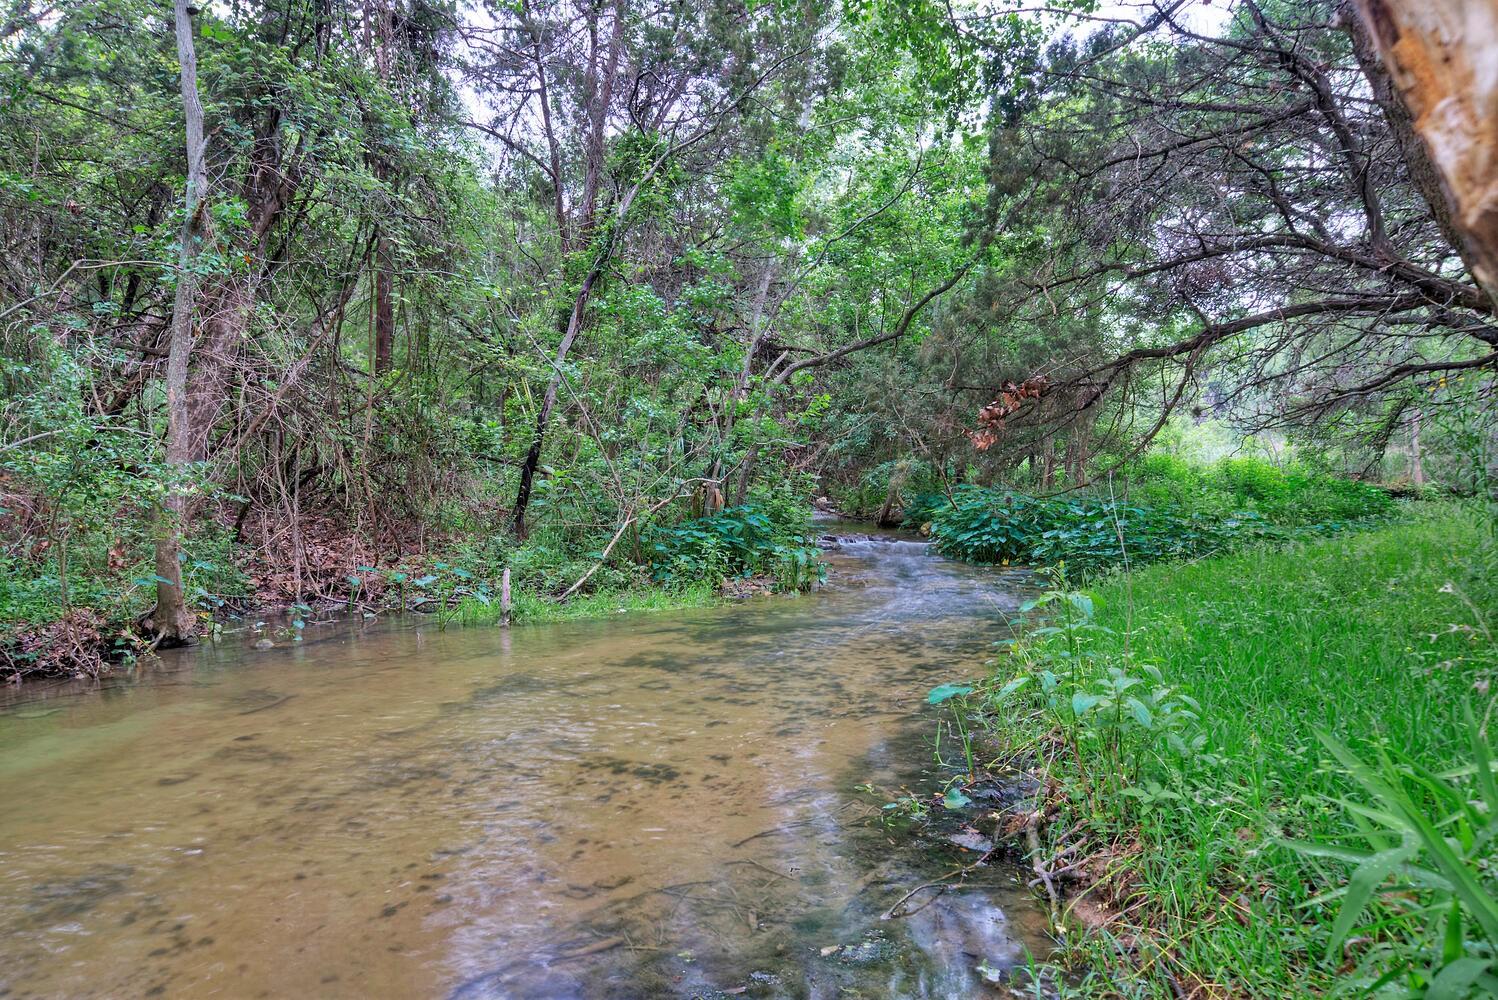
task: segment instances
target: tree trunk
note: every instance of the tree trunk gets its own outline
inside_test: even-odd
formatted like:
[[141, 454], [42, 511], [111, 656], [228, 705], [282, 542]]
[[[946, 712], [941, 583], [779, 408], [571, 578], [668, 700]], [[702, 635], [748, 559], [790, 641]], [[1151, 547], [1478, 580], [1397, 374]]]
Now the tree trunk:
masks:
[[[766, 333], [764, 314], [770, 286], [775, 278], [776, 268], [773, 263], [765, 266], [752, 303], [749, 327], [750, 337], [743, 362], [734, 385], [726, 412], [723, 443], [727, 444], [735, 423], [738, 406], [746, 397], [753, 370], [753, 362]], [[745, 503], [760, 449], [758, 425], [756, 421], [752, 444], [739, 464], [735, 485], [732, 494], [732, 502], [736, 507]]]
[[[183, 226], [173, 315], [169, 338], [166, 384], [167, 424], [166, 461], [178, 478], [193, 457], [195, 435], [190, 421], [188, 373], [193, 344], [193, 316], [196, 303], [196, 280], [192, 266], [203, 227], [202, 206], [206, 180], [203, 109], [198, 95], [193, 27], [186, 0], [174, 0], [174, 28], [180, 68], [180, 88], [185, 113], [187, 168]], [[197, 623], [183, 592], [181, 534], [188, 505], [181, 481], [171, 484], [165, 499], [165, 516], [160, 520], [156, 546], [157, 606], [152, 619], [159, 639], [171, 645], [194, 641]]]
[[[393, 277], [391, 266], [390, 243], [382, 228], [377, 226], [376, 233], [373, 274], [374, 311], [372, 337], [372, 372], [377, 377], [391, 371], [395, 328], [392, 292]], [[366, 7], [365, 20], [366, 45], [372, 49], [376, 71], [383, 85], [389, 88], [391, 73], [391, 47], [392, 13], [383, 2]], [[373, 172], [376, 179], [387, 186], [390, 182], [391, 168], [379, 152], [374, 152]]]
[[191, 376], [186, 395], [186, 404], [191, 430], [188, 455], [190, 460], [201, 461], [209, 457], [212, 433], [232, 401], [232, 378], [245, 342], [246, 331], [253, 306], [254, 293], [239, 276], [231, 275], [214, 279], [197, 296], [197, 333], [193, 344]]
[[1413, 485], [1417, 487], [1423, 487], [1425, 483], [1421, 437], [1421, 428], [1423, 412], [1417, 408], [1413, 415], [1411, 425], [1410, 452], [1411, 477]]
[[520, 483], [512, 515], [512, 529], [516, 537], [523, 540], [528, 532], [525, 518], [533, 491], [534, 481], [544, 446], [544, 439], [560, 388], [563, 375], [562, 367], [580, 331], [593, 288], [601, 276], [604, 262], [601, 258], [585, 278], [574, 300], [563, 336], [553, 362], [554, 369], [538, 412], [533, 439], [522, 466]]
[[1064, 464], [1068, 486], [1077, 486], [1085, 481], [1085, 469], [1090, 457], [1090, 424], [1080, 422], [1072, 426], [1065, 453]]
[[[597, 8], [589, 13], [590, 56], [584, 88], [589, 127], [585, 135], [585, 179], [580, 208], [581, 224], [573, 235], [564, 203], [561, 160], [549, 106], [547, 72], [541, 50], [541, 40], [532, 21], [531, 34], [543, 128], [550, 152], [559, 242], [563, 254], [562, 277], [567, 275], [566, 256], [572, 246], [571, 237], [575, 235], [577, 248], [585, 248], [598, 234], [597, 218], [602, 179], [606, 166], [606, 123], [620, 62], [623, 29], [622, 12], [618, 3], [613, 6], [613, 23], [607, 55], [601, 58], [597, 36]], [[594, 287], [612, 255], [614, 234], [606, 234], [573, 300], [553, 362], [553, 370], [537, 417], [533, 439], [521, 467], [521, 478], [512, 514], [512, 531], [518, 540], [527, 537], [526, 517], [549, 424], [563, 377], [562, 367], [582, 327]], [[621, 222], [640, 186], [638, 181], [634, 189], [621, 199], [615, 222]], [[529, 20], [529, 4], [522, 2], [520, 9]]]
[[377, 377], [391, 371], [392, 365], [395, 325], [392, 288], [393, 282], [388, 245], [382, 237], [376, 252], [376, 263], [374, 275], [374, 293], [373, 372]]
[[[1430, 0], [1355, 0], [1354, 47], [1365, 74], [1390, 121], [1417, 186], [1477, 282], [1493, 298], [1498, 299], [1498, 1], [1482, 0], [1434, 2]], [[1407, 141], [1410, 134], [1418, 137], [1418, 144]]]

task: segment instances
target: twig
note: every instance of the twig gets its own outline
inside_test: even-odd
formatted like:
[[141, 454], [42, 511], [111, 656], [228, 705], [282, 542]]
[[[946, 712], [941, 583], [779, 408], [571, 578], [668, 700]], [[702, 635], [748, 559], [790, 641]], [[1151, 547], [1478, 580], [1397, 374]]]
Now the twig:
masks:
[[812, 824], [810, 820], [793, 823], [763, 831], [745, 838], [729, 846], [736, 848], [740, 847], [752, 841], [760, 838], [789, 832], [794, 829]]
[[[964, 876], [984, 864], [997, 848], [990, 848], [975, 861], [941, 876], [937, 879], [918, 886], [911, 890], [892, 905], [880, 916], [881, 920], [899, 919], [913, 915], [924, 909], [949, 888], [947, 881], [952, 878]], [[937, 887], [942, 890], [920, 907], [909, 911], [896, 912], [901, 906], [918, 893], [926, 889]]]
[[793, 881], [792, 877], [782, 873], [751, 859], [735, 859], [729, 861], [728, 864], [741, 864], [748, 865], [759, 868], [767, 873], [784, 880]]

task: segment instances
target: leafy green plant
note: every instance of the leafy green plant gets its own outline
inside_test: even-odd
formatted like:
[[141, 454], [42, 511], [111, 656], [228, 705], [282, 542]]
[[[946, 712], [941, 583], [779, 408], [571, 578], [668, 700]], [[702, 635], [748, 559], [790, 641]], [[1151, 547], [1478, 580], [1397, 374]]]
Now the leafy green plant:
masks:
[[952, 501], [945, 493], [932, 491], [908, 494], [903, 509], [905, 527], [918, 529], [932, 522], [939, 513], [952, 508]]
[[[938, 723], [934, 750], [937, 766], [950, 767], [949, 762], [944, 759], [942, 751], [943, 731], [956, 740], [963, 755], [963, 772], [959, 780], [973, 781], [977, 778], [978, 771], [974, 747], [974, 730], [969, 718], [969, 705], [965, 697], [975, 689], [969, 685], [946, 683], [931, 690], [928, 695], [928, 704], [936, 705], [949, 704], [950, 716]], [[948, 789], [944, 802], [950, 808], [960, 808], [971, 803], [960, 789], [954, 786]]]
[[705, 578], [717, 582], [731, 576], [767, 573], [773, 577], [779, 589], [791, 591], [807, 589], [825, 579], [825, 568], [819, 559], [820, 551], [802, 535], [777, 522], [759, 506], [750, 504], [726, 509], [715, 516], [700, 518], [657, 531], [651, 545], [653, 578], [662, 583], [683, 583]]
[[1298, 471], [1287, 473], [1257, 460], [1239, 459], [1202, 471], [1167, 456], [1147, 463], [1140, 474], [1146, 485], [1138, 491], [1152, 503], [1108, 493], [1041, 497], [968, 485], [958, 489], [950, 502], [942, 495], [918, 498], [913, 516], [929, 520], [933, 540], [941, 553], [971, 562], [1053, 565], [1065, 560], [1075, 576], [1087, 577], [1114, 567], [1212, 555], [1261, 541], [1278, 541], [1341, 530], [1394, 510], [1394, 501], [1384, 492], [1366, 484]]
[[1196, 729], [1201, 705], [1178, 685], [1169, 683], [1160, 667], [1125, 656], [1117, 658], [1094, 646], [1093, 639], [1112, 637], [1112, 631], [1096, 622], [1093, 598], [1070, 588], [1063, 568], [1051, 571], [1051, 588], [1022, 606], [1020, 612], [1035, 615], [1037, 622], [1010, 646], [1010, 655], [995, 663], [995, 671], [982, 687], [982, 696], [995, 711], [1021, 711], [1049, 730], [1069, 754], [1077, 769], [1078, 786], [1093, 807], [1110, 800], [1127, 815], [1129, 801], [1146, 810], [1178, 796], [1169, 786], [1182, 783], [1178, 762], [1202, 752], [1206, 737]]
[[811, 545], [776, 545], [772, 559], [772, 573], [777, 591], [791, 593], [810, 590], [826, 582], [827, 568], [821, 557], [821, 549]]
[[1367, 801], [1338, 800], [1356, 825], [1359, 848], [1328, 842], [1284, 842], [1301, 853], [1354, 866], [1346, 887], [1332, 894], [1342, 899], [1326, 945], [1326, 962], [1338, 967], [1355, 931], [1366, 922], [1368, 947], [1347, 980], [1349, 986], [1371, 993], [1450, 1000], [1498, 993], [1498, 785], [1488, 736], [1468, 705], [1464, 708], [1471, 760], [1467, 766], [1438, 774], [1397, 750], [1380, 750], [1375, 762], [1366, 761], [1333, 735], [1318, 732], [1321, 742], [1364, 792]]

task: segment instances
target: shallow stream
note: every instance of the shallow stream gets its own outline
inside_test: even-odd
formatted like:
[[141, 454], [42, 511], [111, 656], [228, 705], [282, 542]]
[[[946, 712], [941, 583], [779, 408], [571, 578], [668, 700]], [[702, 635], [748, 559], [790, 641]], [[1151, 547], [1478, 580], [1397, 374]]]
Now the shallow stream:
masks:
[[1014, 868], [995, 863], [908, 918], [879, 919], [901, 895], [973, 856], [932, 850], [871, 820], [881, 801], [856, 786], [934, 788], [925, 694], [933, 685], [973, 674], [1022, 598], [1023, 577], [948, 563], [919, 542], [875, 537], [831, 550], [829, 586], [800, 598], [757, 599], [732, 607], [503, 630], [379, 622], [312, 627], [305, 641], [258, 652], [235, 638], [172, 657], [133, 678], [95, 688], [23, 688], [0, 707], [0, 997], [447, 997], [456, 998], [844, 997], [938, 998], [1009, 994], [983, 985], [978, 967], [1001, 971], [1046, 948], [1043, 911]]

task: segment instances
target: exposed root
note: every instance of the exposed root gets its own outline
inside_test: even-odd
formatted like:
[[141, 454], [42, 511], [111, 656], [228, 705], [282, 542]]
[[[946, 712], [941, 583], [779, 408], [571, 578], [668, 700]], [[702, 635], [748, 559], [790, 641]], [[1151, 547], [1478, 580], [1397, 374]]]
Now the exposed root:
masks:
[[1024, 832], [1032, 867], [1041, 883], [1045, 886], [1049, 900], [1051, 925], [1056, 927], [1059, 922], [1061, 903], [1060, 896], [1051, 873], [1047, 870], [1043, 862], [1038, 832], [1042, 814], [1037, 810], [1031, 812], [1026, 821]]

